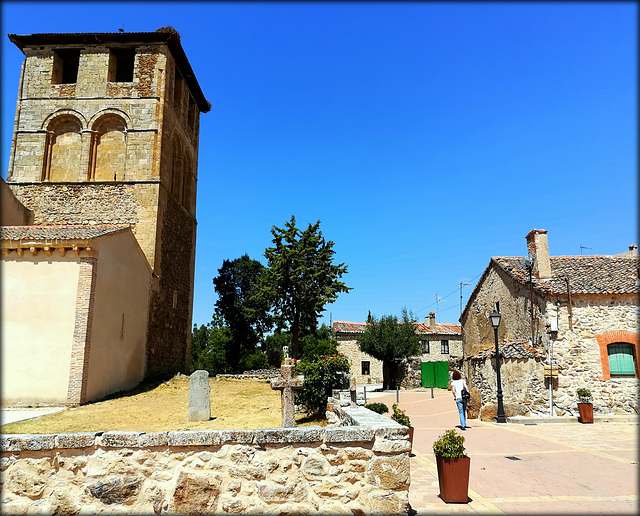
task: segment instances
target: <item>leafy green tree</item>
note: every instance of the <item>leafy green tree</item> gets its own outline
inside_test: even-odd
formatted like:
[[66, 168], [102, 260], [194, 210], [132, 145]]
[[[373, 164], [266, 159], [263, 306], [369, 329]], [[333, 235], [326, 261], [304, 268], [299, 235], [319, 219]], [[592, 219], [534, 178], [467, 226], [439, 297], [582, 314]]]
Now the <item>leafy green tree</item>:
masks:
[[358, 336], [357, 340], [361, 350], [369, 354], [375, 358], [383, 361], [383, 386], [384, 390], [396, 388], [396, 384], [400, 362], [407, 357], [416, 355], [420, 353], [420, 345], [419, 338], [415, 331], [415, 326], [412, 315], [403, 307], [402, 314], [402, 321], [398, 322], [397, 316], [382, 316], [379, 321], [369, 313], [364, 333]]
[[350, 367], [347, 358], [341, 354], [336, 354], [332, 356], [317, 357], [312, 361], [303, 360], [296, 363], [296, 373], [304, 375], [304, 388], [295, 392], [296, 403], [305, 405], [308, 415], [323, 415], [326, 410], [327, 400], [331, 393], [332, 389], [347, 389]]
[[244, 371], [250, 370], [267, 369], [269, 365], [268, 359], [266, 354], [259, 351], [253, 353], [242, 358], [240, 362], [240, 369]]
[[301, 337], [300, 342], [302, 360], [312, 361], [319, 357], [332, 356], [338, 353], [337, 348], [337, 341], [331, 336], [331, 330], [327, 325], [323, 324], [316, 330]]
[[291, 335], [288, 333], [276, 330], [273, 334], [266, 337], [265, 342], [265, 352], [270, 366], [279, 368], [281, 366], [283, 358], [283, 346], [290, 346], [291, 340]]
[[340, 292], [347, 292], [351, 289], [339, 280], [348, 270], [344, 264], [333, 264], [333, 248], [334, 242], [325, 240], [320, 229], [320, 220], [303, 231], [297, 228], [294, 215], [283, 228], [272, 227], [273, 242], [274, 246], [266, 249], [264, 254], [268, 261], [268, 267], [261, 276], [260, 287], [256, 294], [256, 298], [261, 306], [271, 306], [277, 323], [281, 329], [287, 328], [291, 332], [292, 358], [298, 358], [300, 337], [313, 332], [317, 326], [317, 322], [326, 304], [334, 302]]
[[192, 333], [191, 358], [191, 372], [200, 369], [206, 370], [212, 375], [227, 372], [226, 351], [232, 341], [229, 329], [223, 325], [220, 317], [214, 317], [211, 323], [207, 325], [202, 325], [198, 328], [195, 324]]
[[258, 343], [264, 338], [264, 334], [272, 327], [272, 320], [268, 313], [268, 307], [260, 304], [254, 295], [261, 276], [265, 273], [265, 268], [259, 261], [250, 259], [246, 254], [234, 260], [224, 260], [222, 267], [218, 271], [219, 275], [213, 280], [215, 290], [218, 295], [218, 299], [215, 304], [215, 313], [223, 318], [230, 331], [232, 340], [226, 351], [226, 359], [231, 370], [238, 371], [241, 367], [241, 361], [246, 357], [256, 352]]

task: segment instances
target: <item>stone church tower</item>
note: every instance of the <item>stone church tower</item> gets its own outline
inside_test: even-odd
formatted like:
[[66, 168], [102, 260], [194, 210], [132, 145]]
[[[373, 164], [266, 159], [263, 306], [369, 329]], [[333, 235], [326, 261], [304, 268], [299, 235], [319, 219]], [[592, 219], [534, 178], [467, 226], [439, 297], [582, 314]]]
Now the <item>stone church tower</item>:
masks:
[[179, 34], [173, 28], [163, 28], [153, 32], [8, 35], [10, 39], [25, 55], [21, 73], [7, 183], [15, 196], [25, 207], [33, 211], [33, 224], [37, 226], [102, 225], [126, 225], [130, 227], [150, 267], [145, 370], [146, 377], [187, 371], [190, 347], [190, 329], [192, 313], [196, 227], [195, 213], [200, 112], [209, 112], [210, 104], [204, 96], [182, 47]]

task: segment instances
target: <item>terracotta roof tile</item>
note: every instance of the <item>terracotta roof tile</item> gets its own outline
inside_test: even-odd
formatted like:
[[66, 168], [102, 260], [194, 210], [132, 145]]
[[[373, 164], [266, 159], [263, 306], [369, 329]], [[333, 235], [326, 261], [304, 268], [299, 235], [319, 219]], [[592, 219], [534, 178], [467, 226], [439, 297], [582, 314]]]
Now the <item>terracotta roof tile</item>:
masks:
[[[426, 334], [459, 335], [462, 333], [461, 325], [457, 324], [441, 323], [436, 323], [436, 331], [432, 331], [431, 327], [423, 323], [415, 323], [417, 327], [416, 332], [421, 335]], [[338, 333], [364, 333], [366, 327], [366, 323], [356, 322], [334, 321], [333, 326], [334, 331]]]
[[[533, 288], [544, 295], [560, 295], [567, 294], [567, 288], [565, 277], [568, 277], [572, 294], [635, 294], [640, 293], [640, 287], [637, 283], [638, 273], [640, 266], [640, 258], [636, 256], [556, 256], [550, 258], [552, 277], [544, 280], [533, 277]], [[517, 281], [523, 284], [528, 284], [529, 274], [523, 263], [523, 257], [492, 257], [494, 262]]]
[[[516, 359], [537, 358], [546, 358], [546, 353], [544, 349], [535, 348], [528, 343], [528, 341], [522, 340], [509, 340], [499, 343], [499, 353], [501, 358], [512, 358]], [[495, 357], [495, 345], [490, 345], [483, 350], [471, 356], [467, 357], [467, 360], [479, 360]]]
[[21, 241], [25, 240], [36, 241], [75, 240], [88, 240], [93, 239], [124, 230], [131, 226], [125, 225], [59, 225], [37, 226], [0, 226], [0, 239], [4, 241]]

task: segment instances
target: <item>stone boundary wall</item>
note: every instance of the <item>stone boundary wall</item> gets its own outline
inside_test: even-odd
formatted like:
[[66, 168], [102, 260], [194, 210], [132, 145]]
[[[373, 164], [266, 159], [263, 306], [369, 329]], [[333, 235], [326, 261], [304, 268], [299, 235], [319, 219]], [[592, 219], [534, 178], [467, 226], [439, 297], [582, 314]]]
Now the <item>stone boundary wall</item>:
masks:
[[215, 378], [234, 379], [245, 380], [249, 379], [254, 380], [267, 381], [275, 378], [279, 378], [281, 373], [279, 368], [272, 369], [252, 370], [237, 374], [216, 374]]
[[91, 514], [105, 512], [120, 514], [225, 514], [229, 513], [268, 514], [407, 514], [409, 509], [408, 492], [410, 482], [408, 429], [387, 418], [360, 407], [334, 407], [344, 426], [281, 428], [249, 430], [176, 431], [153, 433], [111, 431], [69, 434], [0, 435], [2, 454], [0, 465], [3, 514], [45, 513], [50, 514]]

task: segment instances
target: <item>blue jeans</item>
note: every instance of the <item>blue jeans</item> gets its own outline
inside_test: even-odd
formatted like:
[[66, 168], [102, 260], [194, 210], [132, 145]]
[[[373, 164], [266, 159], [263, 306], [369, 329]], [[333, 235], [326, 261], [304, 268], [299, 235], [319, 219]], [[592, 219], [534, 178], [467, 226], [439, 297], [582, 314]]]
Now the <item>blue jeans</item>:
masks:
[[462, 399], [456, 399], [456, 403], [459, 411], [460, 425], [464, 428], [466, 427], [465, 410], [464, 404]]

